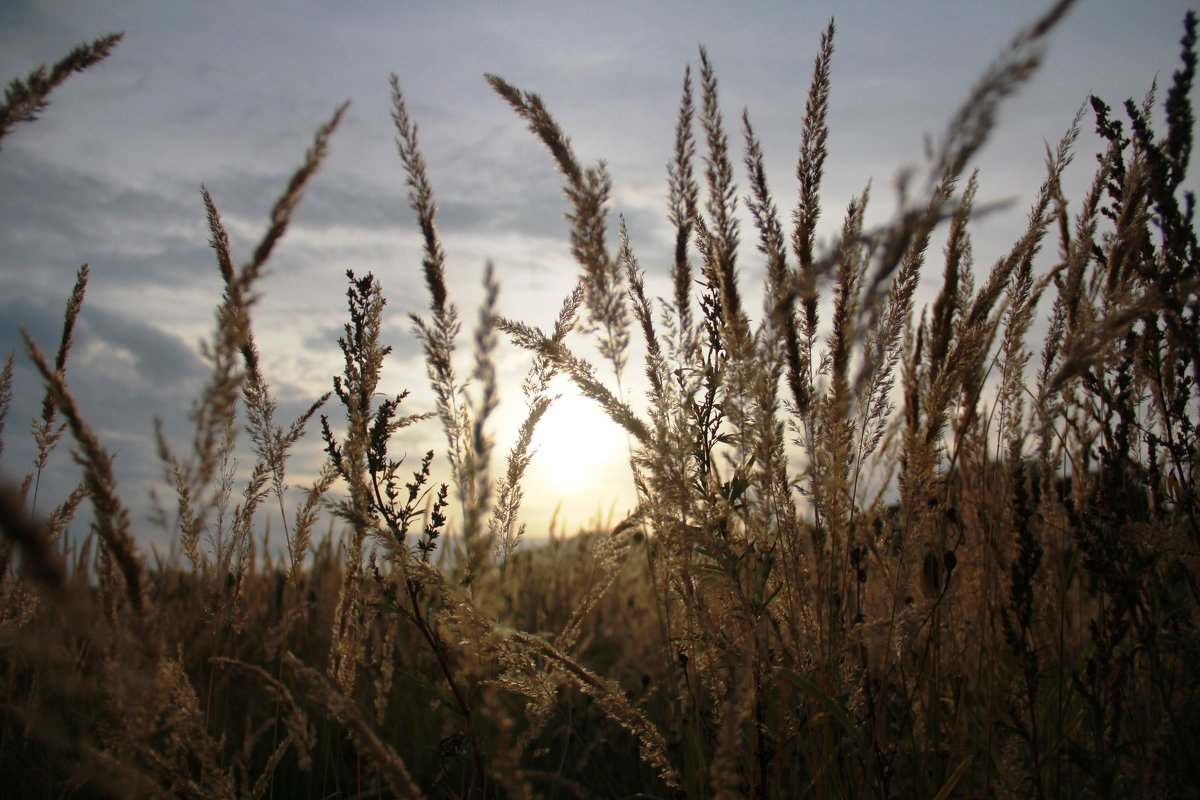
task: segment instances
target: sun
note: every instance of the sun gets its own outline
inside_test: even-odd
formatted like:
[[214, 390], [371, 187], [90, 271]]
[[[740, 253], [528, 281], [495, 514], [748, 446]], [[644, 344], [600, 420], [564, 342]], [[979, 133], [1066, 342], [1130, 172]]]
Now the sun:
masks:
[[552, 492], [565, 497], [583, 492], [600, 479], [605, 471], [627, 461], [628, 446], [626, 432], [608, 417], [597, 403], [581, 395], [574, 386], [565, 386], [546, 412], [535, 430], [532, 442], [534, 454], [530, 467], [534, 477]]

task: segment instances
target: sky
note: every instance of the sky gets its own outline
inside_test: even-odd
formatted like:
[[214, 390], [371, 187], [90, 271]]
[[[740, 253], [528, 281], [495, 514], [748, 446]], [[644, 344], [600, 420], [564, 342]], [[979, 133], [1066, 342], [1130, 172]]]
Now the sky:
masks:
[[[41, 386], [23, 353], [18, 325], [53, 352], [76, 269], [86, 261], [92, 273], [67, 380], [85, 415], [116, 459], [120, 487], [143, 543], [167, 550], [172, 535], [148, 521], [150, 489], [167, 494], [152, 437], [156, 417], [178, 451], [190, 442], [189, 415], [206, 375], [199, 342], [210, 337], [221, 289], [199, 191], [207, 185], [231, 234], [236, 262], [245, 262], [266, 226], [269, 212], [321, 123], [346, 99], [352, 104], [263, 281], [253, 318], [265, 371], [287, 420], [328, 389], [342, 362], [336, 341], [345, 320], [345, 270], [375, 273], [388, 299], [385, 341], [395, 349], [384, 371], [384, 392], [412, 391], [404, 407], [415, 413], [433, 408], [410, 316], [428, 305], [420, 269], [420, 238], [410, 209], [390, 117], [388, 75], [398, 74], [434, 185], [451, 294], [466, 324], [458, 371], [466, 373], [485, 262], [493, 262], [501, 286], [500, 313], [548, 329], [579, 272], [569, 253], [561, 182], [548, 155], [483, 79], [488, 72], [541, 95], [586, 164], [605, 159], [614, 183], [611, 213], [624, 215], [652, 296], [668, 296], [671, 231], [666, 222], [666, 176], [685, 65], [697, 70], [700, 45], [716, 66], [727, 129], [740, 146], [740, 113], [747, 108], [766, 151], [770, 182], [785, 218], [796, 199], [794, 172], [806, 94], [822, 30], [837, 19], [821, 242], [828, 242], [848, 201], [872, 181], [873, 220], [885, 221], [894, 210], [892, 185], [903, 168], [916, 167], [983, 70], [1018, 30], [1046, 6], [1041, 2], [966, 3], [955, 0], [719, 3], [711, 2], [231, 2], [5, 0], [0, 6], [0, 78], [7, 81], [58, 59], [76, 44], [116, 30], [126, 36], [108, 60], [64, 84], [36, 123], [20, 126], [0, 143], [0, 356], [18, 353], [14, 398], [4, 433], [0, 478], [17, 482], [33, 468], [29, 422], [40, 407]], [[1118, 107], [1129, 96], [1140, 100], [1156, 78], [1165, 87], [1177, 65], [1185, 2], [1081, 1], [1054, 33], [1042, 70], [1001, 111], [1000, 123], [980, 159], [980, 200], [1011, 203], [975, 226], [977, 264], [989, 266], [1017, 237], [1043, 174], [1046, 145], [1056, 143], [1092, 92]], [[564, 385], [563, 396], [546, 420], [527, 482], [524, 518], [531, 536], [585, 525], [624, 513], [633, 499], [625, 435]], [[498, 475], [523, 413], [519, 386], [530, 356], [503, 342], [498, 355], [502, 403], [493, 421]], [[38, 511], [59, 502], [79, 475], [64, 444], [42, 478]], [[403, 432], [393, 446], [415, 467], [425, 449], [444, 455], [445, 439], [434, 421]], [[1098, 147], [1088, 116], [1067, 183], [1067, 197], [1078, 198]], [[314, 424], [289, 467], [289, 483], [303, 486], [317, 469], [322, 442]], [[761, 285], [762, 270], [747, 223], [740, 263], [745, 294]], [[637, 380], [626, 378], [621, 390], [636, 407], [641, 399]], [[934, 261], [922, 285], [928, 298], [940, 270]]]

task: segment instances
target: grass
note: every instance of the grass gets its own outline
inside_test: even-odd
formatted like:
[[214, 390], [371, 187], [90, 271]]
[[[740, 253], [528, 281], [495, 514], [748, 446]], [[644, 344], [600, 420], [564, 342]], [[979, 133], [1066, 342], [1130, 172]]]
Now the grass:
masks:
[[[969, 171], [1002, 102], [1036, 72], [1047, 35], [1072, 3], [1060, 1], [1020, 34], [980, 79], [886, 225], [865, 228], [868, 188], [850, 202], [830, 246], [816, 246], [836, 63], [832, 22], [819, 41], [797, 163], [798, 201], [785, 228], [748, 112], [741, 121], [746, 194], [741, 197], [714, 65], [702, 49], [698, 77], [686, 71], [666, 186], [675, 241], [672, 298], [652, 303], [628, 231], [608, 218], [611, 183], [603, 165], [584, 166], [541, 98], [492, 75], [487, 79], [547, 149], [562, 174], [579, 280], [549, 332], [498, 315], [491, 270], [463, 374], [462, 322], [449, 289], [432, 184], [398, 80], [391, 80], [398, 153], [421, 234], [429, 312], [413, 319], [436, 404], [427, 414], [376, 391], [390, 351], [380, 343], [386, 298], [375, 276], [348, 273], [343, 372], [298, 420], [280, 423], [252, 334], [256, 283], [345, 111], [321, 126], [249, 260], [237, 268], [215, 200], [204, 191], [212, 247], [224, 282], [191, 444], [179, 452], [160, 435], [161, 462], [174, 488], [182, 560], [150, 564], [139, 550], [104, 447], [82, 417], [66, 382], [73, 328], [90, 276], [81, 268], [53, 361], [27, 336], [27, 354], [45, 380], [35, 473], [0, 487], [1, 774], [28, 796], [355, 797], [1197, 797], [1200, 780], [1200, 702], [1197, 568], [1200, 564], [1200, 281], [1193, 197], [1182, 190], [1193, 144], [1196, 16], [1185, 17], [1181, 65], [1165, 91], [1165, 133], [1150, 126], [1157, 91], [1117, 112], [1094, 96], [1048, 155], [1024, 234], [989, 266], [975, 264], [971, 238], [979, 176]], [[520, 511], [532, 437], [563, 374], [628, 432], [637, 510], [616, 525], [537, 548], [523, 547]], [[501, 392], [493, 360], [502, 336], [530, 353], [525, 418], [505, 459], [495, 454], [491, 418]], [[0, 132], [31, 118], [62, 79], [104, 57], [120, 38], [107, 36], [8, 88]], [[47, 514], [37, 503], [38, 474], [68, 434], [83, 474], [78, 490]], [[327, 460], [293, 509], [286, 489], [288, 452], [318, 419]], [[1086, 195], [1070, 204], [1060, 183], [1087, 115], [1105, 145]], [[446, 448], [407, 465], [389, 449], [395, 432], [437, 419]], [[740, 279], [743, 202], [765, 270], [759, 314]], [[285, 519], [286, 554], [272, 558], [255, 524], [269, 502]], [[944, 276], [933, 306], [916, 307], [917, 282], [931, 268]], [[603, 369], [577, 356], [569, 343], [578, 329], [593, 338]], [[87, 537], [64, 535], [84, 500], [95, 518]], [[627, 401], [628, 371], [640, 358], [646, 398]], [[0, 423], [13, 392], [13, 355], [0, 376]], [[238, 474], [231, 460], [244, 433], [254, 466]], [[1039, 314], [1049, 321], [1043, 341], [1028, 341]], [[430, 479], [443, 460], [451, 483]]]

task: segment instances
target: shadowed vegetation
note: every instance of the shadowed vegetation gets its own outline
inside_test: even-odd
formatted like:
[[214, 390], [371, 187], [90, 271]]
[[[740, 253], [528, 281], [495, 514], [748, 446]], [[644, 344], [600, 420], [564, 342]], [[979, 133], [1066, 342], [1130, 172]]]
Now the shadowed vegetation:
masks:
[[[563, 176], [571, 250], [581, 276], [549, 332], [499, 315], [492, 268], [465, 358], [430, 175], [398, 79], [392, 78], [393, 127], [409, 199], [421, 233], [429, 312], [410, 321], [424, 352], [433, 410], [411, 409], [406, 394], [383, 397], [385, 290], [375, 275], [349, 272], [342, 372], [299, 419], [280, 422], [252, 333], [257, 280], [331, 142], [345, 106], [320, 128], [248, 262], [237, 268], [214, 197], [201, 194], [224, 287], [206, 354], [211, 374], [192, 414], [196, 435], [183, 450], [158, 435], [181, 559], [150, 564], [139, 549], [104, 446], [83, 418], [69, 388], [68, 354], [90, 273], [80, 269], [53, 360], [27, 335], [27, 354], [45, 381], [34, 472], [0, 485], [0, 773], [30, 796], [343, 797], [1197, 797], [1200, 784], [1200, 586], [1200, 266], [1192, 195], [1183, 189], [1192, 149], [1197, 16], [1185, 17], [1181, 65], [1168, 85], [1157, 131], [1158, 90], [1117, 110], [1095, 96], [1064, 122], [1018, 240], [986, 264], [971, 244], [981, 176], [970, 170], [1004, 99], [1035, 75], [1048, 35], [1072, 3], [1060, 1], [1011, 41], [947, 125], [924, 171], [905, 182], [890, 222], [867, 229], [868, 187], [847, 203], [831, 242], [818, 246], [824, 164], [837, 153], [826, 124], [836, 73], [833, 22], [820, 38], [800, 136], [796, 201], [786, 219], [775, 201], [749, 111], [740, 120], [741, 163], [721, 109], [715, 66], [701, 49], [698, 76], [686, 70], [667, 176], [668, 219], [675, 232], [670, 299], [648, 298], [632, 232], [609, 218], [611, 182], [603, 163], [585, 166], [540, 97], [492, 75], [486, 79], [544, 145]], [[628, 432], [637, 509], [620, 523], [536, 547], [524, 544], [520, 512], [533, 432], [554, 400], [550, 383], [563, 374]], [[120, 37], [107, 37], [10, 86], [0, 117], [0, 136], [41, 108], [54, 85], [105, 56]], [[79, 487], [53, 509], [38, 494], [39, 473], [67, 435], [82, 472]], [[1103, 146], [1083, 197], [1068, 201], [1061, 184], [1083, 126], [1093, 126]], [[318, 422], [326, 459], [299, 494], [286, 491], [289, 450]], [[491, 416], [502, 393], [522, 392], [527, 414], [506, 457], [495, 455]], [[438, 424], [446, 447], [406, 463], [390, 444], [402, 427]], [[528, 351], [531, 365], [521, 387], [498, 386], [494, 360], [503, 343]], [[758, 299], [739, 278], [750, 237], [766, 277]], [[260, 534], [271, 505], [282, 516], [286, 547], [274, 554]], [[944, 276], [932, 304], [918, 306], [917, 284], [932, 269]], [[12, 400], [14, 355], [0, 375], [0, 426]], [[603, 367], [571, 349], [578, 332], [591, 338]], [[93, 508], [90, 532], [67, 530], [84, 501]]]

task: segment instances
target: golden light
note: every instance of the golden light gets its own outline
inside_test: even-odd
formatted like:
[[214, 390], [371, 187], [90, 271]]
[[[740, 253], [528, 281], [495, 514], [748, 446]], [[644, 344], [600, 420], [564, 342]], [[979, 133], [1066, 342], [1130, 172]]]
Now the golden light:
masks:
[[565, 385], [560, 389], [561, 395], [551, 405], [535, 431], [532, 443], [535, 452], [530, 468], [531, 476], [551, 493], [565, 500], [584, 494], [608, 472], [615, 467], [627, 468], [628, 448], [626, 432], [609, 418], [595, 402], [581, 395], [573, 385]]

